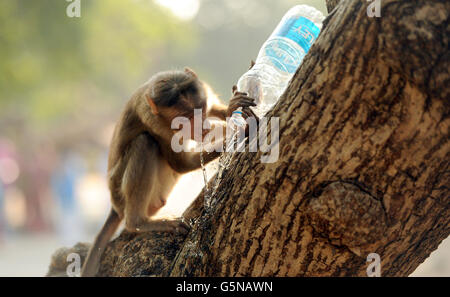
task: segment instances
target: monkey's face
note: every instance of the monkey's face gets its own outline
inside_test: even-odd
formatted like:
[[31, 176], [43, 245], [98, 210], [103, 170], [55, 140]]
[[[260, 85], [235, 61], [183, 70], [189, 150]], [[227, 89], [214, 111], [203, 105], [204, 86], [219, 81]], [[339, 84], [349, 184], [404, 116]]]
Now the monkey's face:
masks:
[[[209, 131], [205, 129], [202, 129], [207, 115], [207, 105], [206, 100], [198, 100], [200, 97], [192, 98], [188, 96], [184, 97], [181, 97], [177, 103], [170, 107], [160, 107], [159, 116], [163, 118], [167, 125], [172, 126], [172, 122], [181, 123], [181, 125], [174, 125], [179, 128], [173, 129], [176, 132], [182, 131], [190, 135], [183, 135], [185, 139], [189, 138], [197, 141], [200, 134], [202, 139]], [[196, 133], [198, 134], [197, 138], [195, 137]]]
[[187, 115], [185, 116], [187, 120], [189, 123], [190, 129], [190, 133], [189, 137], [193, 140], [197, 140], [195, 136], [196, 134], [201, 135], [202, 139], [208, 132], [208, 130], [204, 129], [203, 130], [204, 124], [206, 120], [206, 103], [202, 106], [198, 106], [194, 109], [191, 109], [191, 112]]
[[207, 108], [207, 104], [206, 93], [199, 83], [196, 88], [189, 89], [189, 90], [180, 96], [179, 100], [176, 105], [176, 108], [179, 112], [178, 116], [183, 116], [187, 118], [190, 124], [191, 131], [190, 138], [194, 140], [195, 133], [202, 135], [202, 139], [207, 132], [202, 129], [204, 121], [206, 120]]

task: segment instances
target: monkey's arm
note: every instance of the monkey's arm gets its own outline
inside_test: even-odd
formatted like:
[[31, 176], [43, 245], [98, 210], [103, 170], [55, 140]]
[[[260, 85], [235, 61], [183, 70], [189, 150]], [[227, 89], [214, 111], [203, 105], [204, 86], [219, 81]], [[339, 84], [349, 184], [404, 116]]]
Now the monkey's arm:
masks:
[[220, 119], [221, 120], [225, 121], [227, 116], [228, 116], [228, 107], [225, 105], [219, 102], [215, 102], [211, 107], [207, 115], [209, 117], [216, 117]]
[[248, 117], [257, 117], [250, 108], [252, 106], [256, 106], [255, 100], [252, 98], [247, 96], [247, 94], [242, 92], [238, 92], [236, 86], [233, 86], [233, 95], [228, 106], [224, 105], [219, 101], [214, 101], [211, 106], [208, 112], [207, 117], [216, 117], [226, 122], [226, 118], [231, 116], [232, 112], [241, 107], [244, 114]]
[[[172, 147], [172, 139], [175, 135], [174, 130], [171, 129], [170, 126], [160, 125], [158, 133], [152, 134], [159, 146], [159, 151], [167, 161], [172, 169], [179, 173], [184, 173], [195, 170], [201, 167], [201, 156], [200, 152], [193, 152], [184, 147], [180, 152], [175, 152]], [[203, 158], [204, 164], [206, 164], [218, 157], [223, 150], [223, 141], [214, 141], [213, 146], [209, 149], [210, 153], [206, 152], [206, 147], [204, 147]]]

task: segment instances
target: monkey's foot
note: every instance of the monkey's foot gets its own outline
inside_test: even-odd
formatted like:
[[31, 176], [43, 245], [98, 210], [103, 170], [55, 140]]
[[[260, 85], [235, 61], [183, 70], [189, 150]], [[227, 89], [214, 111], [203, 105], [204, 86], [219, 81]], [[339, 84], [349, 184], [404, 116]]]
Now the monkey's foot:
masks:
[[177, 219], [171, 220], [162, 219], [160, 220], [152, 220], [141, 222], [137, 224], [133, 224], [133, 226], [127, 226], [127, 230], [131, 232], [166, 232], [186, 234], [190, 231], [190, 226], [181, 219]]

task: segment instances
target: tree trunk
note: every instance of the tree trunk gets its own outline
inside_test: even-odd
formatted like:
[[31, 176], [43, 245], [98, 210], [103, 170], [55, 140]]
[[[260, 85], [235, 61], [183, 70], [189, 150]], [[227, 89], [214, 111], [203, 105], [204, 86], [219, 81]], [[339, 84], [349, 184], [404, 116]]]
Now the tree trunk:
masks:
[[[449, 96], [450, 75], [449, 24], [450, 2], [446, 0], [418, 1], [381, 0], [381, 18], [368, 17], [366, 11], [370, 2], [358, 0], [342, 0], [326, 20], [320, 36], [305, 58], [286, 91], [268, 115], [280, 118], [279, 160], [271, 164], [260, 163], [261, 153], [236, 153], [214, 196], [212, 208], [204, 211], [202, 194], [184, 214], [196, 222], [186, 238], [152, 233], [137, 236], [125, 233], [110, 243], [102, 261], [100, 275], [129, 276], [133, 275], [184, 276], [366, 276], [367, 255], [374, 252], [381, 256], [381, 276], [406, 276], [413, 272], [450, 233], [449, 187], [450, 183]], [[329, 1], [328, 9], [332, 10], [337, 1]]]

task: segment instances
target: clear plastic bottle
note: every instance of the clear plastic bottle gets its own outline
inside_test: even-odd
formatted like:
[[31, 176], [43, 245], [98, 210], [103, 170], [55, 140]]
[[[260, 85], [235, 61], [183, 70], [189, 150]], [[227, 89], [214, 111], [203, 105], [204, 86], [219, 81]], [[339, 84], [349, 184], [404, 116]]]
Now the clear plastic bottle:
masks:
[[[255, 62], [255, 65], [240, 78], [237, 85], [239, 91], [248, 93], [250, 97], [255, 98], [257, 104], [255, 112], [258, 116], [264, 115], [278, 99], [285, 89], [288, 83], [313, 43], [317, 39], [325, 17], [322, 13], [313, 7], [306, 5], [297, 5], [290, 9], [284, 16], [276, 28], [261, 48]], [[242, 115], [242, 110], [239, 108], [232, 113], [231, 122], [238, 127], [245, 126], [246, 122]]]

